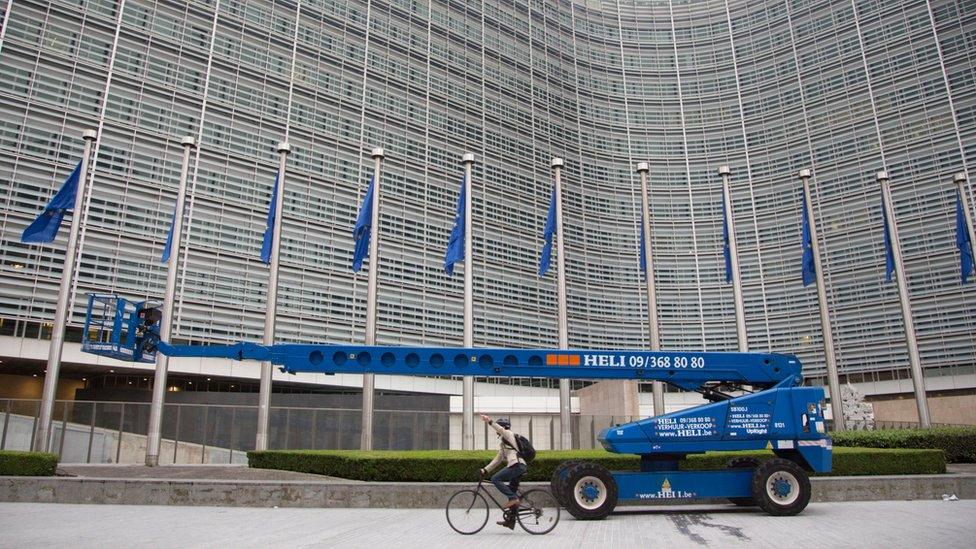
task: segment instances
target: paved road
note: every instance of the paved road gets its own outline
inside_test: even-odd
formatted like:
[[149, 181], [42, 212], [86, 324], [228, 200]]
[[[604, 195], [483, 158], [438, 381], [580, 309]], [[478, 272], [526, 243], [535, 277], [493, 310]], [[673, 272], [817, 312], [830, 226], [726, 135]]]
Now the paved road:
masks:
[[566, 516], [550, 535], [535, 537], [518, 530], [512, 532], [492, 523], [476, 536], [460, 536], [448, 528], [442, 510], [354, 509], [282, 509], [0, 503], [0, 547], [170, 547], [365, 547], [370, 549], [464, 547], [548, 548], [679, 547], [786, 547], [790, 549], [852, 547], [971, 548], [976, 537], [976, 499], [952, 502], [932, 501], [811, 504], [800, 517], [773, 518], [754, 510], [743, 510], [729, 506], [685, 507], [677, 514], [673, 508], [619, 512], [606, 521], [580, 522]]

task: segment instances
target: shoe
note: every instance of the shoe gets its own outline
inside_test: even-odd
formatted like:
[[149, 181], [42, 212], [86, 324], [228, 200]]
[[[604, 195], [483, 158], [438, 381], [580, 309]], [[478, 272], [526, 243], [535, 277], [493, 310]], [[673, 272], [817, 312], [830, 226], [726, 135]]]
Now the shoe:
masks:
[[503, 509], [509, 509], [517, 507], [520, 503], [520, 499], [512, 499], [514, 500], [510, 500], [504, 505]]
[[514, 530], [515, 522], [513, 521], [502, 520], [495, 523], [498, 525], [503, 526], [510, 529], [510, 530]]

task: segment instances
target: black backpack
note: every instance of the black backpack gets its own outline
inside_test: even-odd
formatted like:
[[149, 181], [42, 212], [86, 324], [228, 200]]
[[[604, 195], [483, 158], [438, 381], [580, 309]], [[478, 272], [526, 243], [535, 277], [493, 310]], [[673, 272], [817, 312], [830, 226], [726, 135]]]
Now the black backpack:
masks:
[[514, 435], [517, 445], [515, 449], [517, 453], [527, 464], [533, 461], [536, 456], [536, 451], [532, 445], [531, 441], [527, 438], [520, 434], [512, 433]]

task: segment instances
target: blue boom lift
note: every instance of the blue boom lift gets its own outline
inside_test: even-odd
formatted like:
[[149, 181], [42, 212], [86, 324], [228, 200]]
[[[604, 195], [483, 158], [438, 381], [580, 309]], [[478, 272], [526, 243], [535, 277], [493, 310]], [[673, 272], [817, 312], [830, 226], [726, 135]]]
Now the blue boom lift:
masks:
[[[602, 519], [611, 513], [619, 500], [692, 500], [706, 498], [726, 498], [738, 505], [757, 505], [772, 515], [795, 515], [804, 509], [812, 495], [808, 472], [828, 472], [831, 468], [832, 445], [826, 431], [823, 415], [823, 390], [819, 387], [802, 387], [801, 362], [793, 355], [763, 353], [647, 352], [604, 350], [539, 350], [403, 347], [308, 344], [279, 344], [267, 346], [249, 343], [201, 346], [170, 345], [161, 341], [159, 351], [169, 356], [212, 357], [273, 362], [286, 372], [365, 373], [404, 375], [520, 377], [660, 380], [684, 390], [700, 392], [711, 404], [611, 427], [600, 432], [599, 441], [610, 452], [641, 456], [640, 472], [612, 472], [595, 463], [571, 461], [559, 465], [553, 476], [551, 487], [556, 498], [577, 519]], [[740, 451], [770, 448], [777, 457], [760, 462], [747, 458], [731, 459], [723, 471], [681, 471], [678, 464], [686, 455], [714, 451]], [[748, 386], [749, 390], [738, 396], [732, 395]]]
[[160, 341], [159, 324], [161, 317], [160, 303], [146, 300], [138, 302], [114, 295], [89, 294], [86, 319], [83, 331], [82, 350], [85, 352], [131, 362], [155, 363], [157, 347]]

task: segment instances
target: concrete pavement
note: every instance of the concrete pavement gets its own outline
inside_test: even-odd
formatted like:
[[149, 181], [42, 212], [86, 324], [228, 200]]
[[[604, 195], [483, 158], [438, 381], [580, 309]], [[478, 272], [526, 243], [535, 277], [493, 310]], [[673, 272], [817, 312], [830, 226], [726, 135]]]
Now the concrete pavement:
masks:
[[496, 511], [483, 531], [473, 536], [459, 536], [448, 527], [442, 509], [308, 509], [0, 503], [0, 548], [71, 546], [76, 547], [262, 547], [437, 548], [472, 547], [541, 548], [690, 547], [787, 547], [791, 549], [852, 547], [971, 548], [976, 537], [976, 499], [950, 502], [932, 501], [814, 503], [798, 517], [771, 517], [757, 510], [744, 510], [728, 505], [674, 507], [632, 510], [622, 509], [605, 521], [580, 522], [565, 514], [553, 532], [537, 538], [517, 529], [513, 532], [494, 525]]

